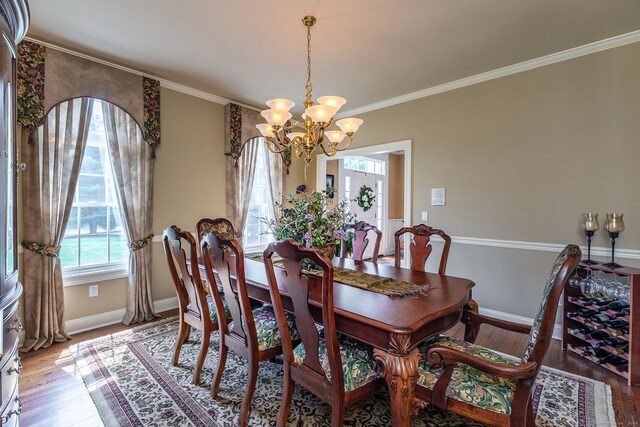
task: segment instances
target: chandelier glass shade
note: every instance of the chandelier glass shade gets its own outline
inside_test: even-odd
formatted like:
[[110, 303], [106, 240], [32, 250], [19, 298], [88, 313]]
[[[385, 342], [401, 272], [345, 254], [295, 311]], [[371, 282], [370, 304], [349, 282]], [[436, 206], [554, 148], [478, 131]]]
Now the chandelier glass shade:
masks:
[[[316, 23], [316, 18], [312, 16], [306, 16], [301, 20], [307, 28], [307, 68], [306, 97], [304, 103], [305, 111], [300, 120], [291, 122], [292, 116], [290, 110], [296, 105], [293, 101], [286, 99], [271, 99], [265, 102], [269, 108], [260, 113], [267, 122], [255, 126], [265, 138], [268, 149], [275, 153], [281, 153], [290, 147], [298, 158], [303, 158], [306, 166], [312, 161], [312, 155], [319, 147], [322, 152], [328, 156], [334, 156], [337, 152], [347, 149], [353, 141], [354, 134], [363, 123], [363, 120], [356, 118], [346, 118], [334, 121], [334, 116], [347, 101], [343, 98], [338, 96], [322, 96], [317, 99], [317, 105], [312, 100], [311, 67], [311, 27]], [[329, 130], [334, 123], [338, 129]], [[340, 145], [346, 139], [346, 143]]]

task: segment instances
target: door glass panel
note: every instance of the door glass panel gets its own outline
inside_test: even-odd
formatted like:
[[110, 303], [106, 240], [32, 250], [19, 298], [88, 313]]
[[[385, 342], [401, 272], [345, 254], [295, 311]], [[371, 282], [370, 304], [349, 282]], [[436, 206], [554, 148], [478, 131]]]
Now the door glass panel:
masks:
[[16, 162], [13, 129], [13, 89], [11, 85], [13, 60], [11, 52], [3, 37], [2, 55], [3, 73], [2, 79], [3, 85], [3, 103], [4, 107], [3, 116], [3, 138], [5, 142], [3, 148], [6, 152], [5, 167], [6, 179], [6, 183], [5, 238], [5, 274], [9, 277], [16, 269], [16, 262], [15, 227], [14, 221], [15, 221], [14, 209], [15, 201], [14, 197], [16, 180], [15, 175], [15, 166]]

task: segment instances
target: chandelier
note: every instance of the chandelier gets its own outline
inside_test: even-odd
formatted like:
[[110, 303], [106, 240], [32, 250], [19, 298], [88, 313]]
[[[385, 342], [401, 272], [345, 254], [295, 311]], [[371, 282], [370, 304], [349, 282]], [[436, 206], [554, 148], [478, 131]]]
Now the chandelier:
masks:
[[[362, 124], [363, 120], [356, 118], [346, 118], [335, 121], [336, 126], [341, 130], [328, 130], [334, 123], [333, 117], [346, 102], [344, 98], [337, 96], [322, 96], [317, 99], [317, 106], [312, 102], [311, 65], [311, 28], [316, 22], [316, 18], [312, 16], [306, 16], [301, 20], [307, 28], [307, 72], [305, 110], [301, 121], [289, 122], [293, 114], [288, 111], [296, 104], [292, 101], [287, 99], [271, 99], [265, 102], [269, 108], [260, 113], [268, 122], [256, 125], [261, 134], [266, 138], [266, 145], [271, 152], [280, 153], [289, 148], [295, 149], [295, 155], [299, 158], [304, 157], [305, 169], [312, 160], [312, 155], [318, 147], [328, 156], [333, 156], [339, 151], [345, 150], [351, 145], [354, 134]], [[349, 138], [343, 146], [339, 145], [345, 138]]]

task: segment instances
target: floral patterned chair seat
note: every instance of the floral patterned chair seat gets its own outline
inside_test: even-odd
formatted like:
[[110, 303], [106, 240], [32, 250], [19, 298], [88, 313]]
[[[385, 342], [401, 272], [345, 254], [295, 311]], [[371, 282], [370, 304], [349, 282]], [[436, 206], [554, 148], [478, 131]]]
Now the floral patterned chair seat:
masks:
[[[272, 306], [267, 304], [252, 310], [254, 321], [256, 327], [258, 346], [258, 351], [264, 351], [281, 345], [282, 341], [275, 314]], [[295, 316], [287, 311], [285, 314], [292, 341], [299, 339], [299, 335], [295, 327]], [[247, 330], [246, 322], [243, 316], [242, 322], [244, 330]], [[233, 328], [233, 322], [230, 323], [229, 330]]]
[[[373, 357], [373, 352], [371, 348], [357, 341], [342, 334], [338, 333], [338, 339], [340, 343], [340, 354], [342, 361], [345, 391], [348, 392], [364, 385], [378, 378], [378, 375], [375, 370], [375, 363]], [[320, 362], [328, 380], [331, 380], [329, 361], [325, 344], [324, 331], [320, 329], [320, 341], [318, 350]], [[294, 362], [301, 364], [305, 357], [305, 352], [304, 345], [301, 343], [293, 350]]]
[[[218, 319], [215, 303], [212, 295], [208, 294], [207, 293], [206, 298], [209, 310], [210, 318], [213, 323], [217, 323]], [[224, 309], [226, 318], [229, 319], [231, 316], [229, 309], [224, 296], [222, 296], [222, 302]]]
[[[495, 376], [481, 371], [464, 364], [459, 364], [454, 368], [450, 383], [447, 388], [447, 397], [470, 404], [474, 406], [502, 414], [509, 415], [516, 385], [516, 381]], [[484, 347], [447, 336], [440, 336], [426, 343], [420, 353], [426, 354], [426, 350], [433, 345], [437, 345], [452, 348], [481, 358], [492, 362], [515, 365], [516, 363]], [[443, 371], [441, 366], [430, 366], [423, 357], [419, 365], [419, 373], [418, 384], [432, 390]]]

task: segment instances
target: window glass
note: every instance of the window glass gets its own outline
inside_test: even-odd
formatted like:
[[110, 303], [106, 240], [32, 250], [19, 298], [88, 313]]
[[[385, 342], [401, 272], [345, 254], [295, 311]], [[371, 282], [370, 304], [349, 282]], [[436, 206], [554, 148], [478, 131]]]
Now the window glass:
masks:
[[94, 100], [90, 129], [72, 207], [60, 252], [60, 262], [65, 272], [76, 267], [95, 266], [103, 266], [112, 264], [125, 265], [129, 254], [126, 238], [124, 237], [107, 148], [106, 136], [103, 122], [101, 101]]
[[247, 219], [243, 235], [243, 245], [246, 247], [264, 247], [273, 240], [273, 235], [268, 234], [269, 229], [262, 219], [273, 220], [275, 216], [267, 169], [269, 152], [266, 148], [264, 142], [260, 141], [258, 144], [258, 149], [255, 172], [249, 205]]

